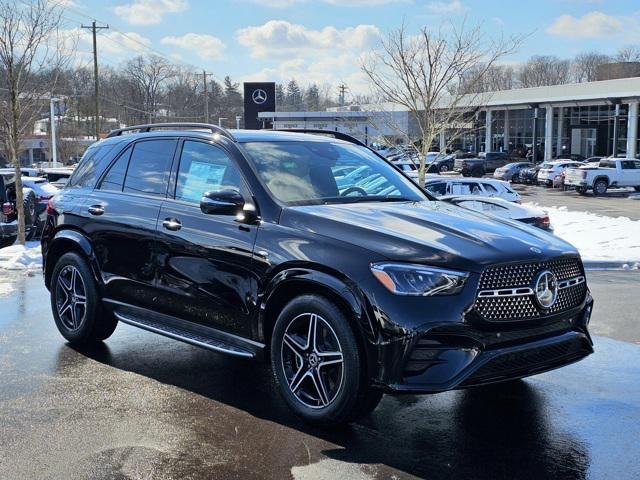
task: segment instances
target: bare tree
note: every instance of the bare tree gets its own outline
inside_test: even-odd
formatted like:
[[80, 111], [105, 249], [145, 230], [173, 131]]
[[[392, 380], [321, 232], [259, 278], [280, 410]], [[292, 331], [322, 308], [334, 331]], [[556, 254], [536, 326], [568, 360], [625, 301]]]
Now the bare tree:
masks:
[[514, 83], [515, 71], [513, 67], [509, 65], [494, 65], [485, 70], [485, 66], [481, 64], [471, 69], [463, 76], [461, 83], [461, 90], [465, 93], [475, 93], [492, 92], [504, 90], [508, 90], [514, 88]]
[[[460, 83], [466, 78], [469, 91], [476, 91], [476, 85], [498, 61], [517, 49], [524, 37], [517, 36], [492, 40], [485, 38], [480, 26], [469, 28], [464, 24], [460, 27], [449, 25], [436, 31], [424, 26], [417, 35], [409, 34], [404, 25], [390, 34], [362, 65], [362, 69], [372, 85], [374, 91], [382, 101], [391, 102], [407, 109], [420, 134], [418, 139], [408, 138], [408, 131], [404, 134], [419, 152], [419, 184], [424, 185], [426, 166], [426, 154], [435, 139], [448, 131], [452, 140], [466, 127], [481, 94], [465, 94]], [[469, 75], [473, 70], [476, 78]]]
[[[18, 243], [25, 244], [25, 215], [23, 189], [21, 178], [20, 157], [22, 140], [26, 132], [33, 127], [33, 123], [41, 111], [48, 109], [48, 99], [54, 90], [56, 75], [62, 65], [70, 58], [69, 43], [59, 35], [61, 24], [61, 10], [47, 0], [34, 0], [28, 3], [1, 0], [0, 5], [0, 68], [3, 74], [4, 87], [0, 104], [0, 128], [8, 158], [15, 168], [16, 203], [18, 218]], [[45, 71], [54, 72], [47, 83], [39, 81], [38, 75]]]
[[619, 48], [615, 56], [615, 60], [619, 62], [635, 62], [640, 61], [640, 46], [633, 45], [630, 45]]
[[602, 65], [611, 62], [611, 58], [607, 55], [596, 52], [584, 52], [584, 53], [577, 54], [572, 63], [572, 68], [574, 80], [578, 82], [589, 82], [597, 80], [598, 69]]
[[129, 78], [135, 91], [142, 100], [143, 104], [143, 108], [147, 113], [149, 122], [153, 121], [157, 113], [157, 109], [160, 97], [169, 80], [175, 77], [176, 73], [176, 67], [165, 59], [156, 55], [151, 55], [147, 56], [139, 56], [127, 62], [125, 65], [123, 73]]
[[564, 60], [554, 56], [533, 56], [519, 68], [517, 76], [519, 85], [524, 88], [565, 84], [570, 82], [571, 64], [570, 60]]

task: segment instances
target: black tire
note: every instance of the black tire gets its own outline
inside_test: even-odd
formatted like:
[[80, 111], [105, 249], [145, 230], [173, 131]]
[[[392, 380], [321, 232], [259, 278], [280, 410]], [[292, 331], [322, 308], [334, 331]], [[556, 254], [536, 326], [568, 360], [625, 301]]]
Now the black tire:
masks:
[[446, 164], [441, 164], [439, 168], [439, 172], [442, 173], [448, 172], [450, 170], [448, 165]]
[[16, 240], [17, 236], [9, 236], [11, 237], [6, 237], [0, 238], [0, 248], [2, 248], [10, 246], [14, 244]]
[[519, 176], [518, 174], [514, 174], [511, 179], [511, 182], [514, 183], [514, 184], [519, 182]]
[[[364, 353], [359, 346], [349, 321], [335, 305], [323, 297], [315, 295], [303, 295], [288, 303], [276, 319], [271, 342], [271, 363], [275, 380], [282, 397], [294, 413], [309, 423], [327, 426], [347, 423], [373, 411], [383, 395], [369, 386], [365, 370]], [[315, 325], [314, 331], [321, 344], [309, 340], [310, 325]], [[323, 359], [334, 362], [322, 368]], [[336, 354], [330, 356], [329, 352], [339, 353], [340, 363]], [[321, 388], [317, 386], [316, 379], [320, 379]]]
[[600, 178], [602, 179], [598, 179], [594, 182], [593, 189], [594, 195], [598, 195], [597, 196], [606, 194], [606, 192], [608, 188], [608, 184], [607, 180]]
[[35, 195], [33, 191], [29, 191], [25, 196], [23, 202], [23, 206], [25, 218], [25, 238], [27, 241], [32, 240], [36, 236], [38, 229], [38, 218], [36, 212], [36, 200]]
[[640, 186], [635, 186], [634, 189], [636, 192], [640, 192]]
[[475, 168], [477, 169], [472, 170], [471, 175], [473, 177], [479, 178], [483, 177], [484, 173], [484, 170], [480, 168]]
[[585, 195], [587, 192], [587, 188], [583, 187], [576, 187], [576, 192], [581, 195]]
[[[92, 272], [84, 259], [76, 253], [70, 252], [61, 256], [53, 269], [50, 288], [51, 294], [51, 306], [56, 325], [63, 337], [73, 344], [79, 345], [95, 343], [107, 339], [114, 331], [117, 325], [117, 319], [104, 309]], [[81, 303], [84, 296], [84, 304]]]

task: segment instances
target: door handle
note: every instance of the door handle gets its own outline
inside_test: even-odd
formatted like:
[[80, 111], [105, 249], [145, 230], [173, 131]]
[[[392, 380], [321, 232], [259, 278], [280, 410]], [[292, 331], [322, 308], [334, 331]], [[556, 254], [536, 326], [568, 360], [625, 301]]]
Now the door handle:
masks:
[[174, 231], [180, 230], [182, 226], [181, 222], [177, 219], [173, 218], [167, 218], [163, 221], [162, 225], [165, 229], [169, 230]]
[[91, 215], [98, 216], [104, 214], [105, 210], [103, 206], [101, 205], [93, 205], [89, 207], [88, 206], [88, 211]]

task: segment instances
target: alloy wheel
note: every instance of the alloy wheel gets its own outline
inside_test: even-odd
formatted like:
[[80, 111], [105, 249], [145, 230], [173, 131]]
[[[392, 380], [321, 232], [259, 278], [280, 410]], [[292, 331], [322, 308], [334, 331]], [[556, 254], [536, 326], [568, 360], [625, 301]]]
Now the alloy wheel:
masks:
[[326, 320], [314, 313], [304, 313], [295, 317], [286, 328], [283, 336], [281, 350], [281, 361], [286, 381], [291, 392], [298, 401], [307, 407], [315, 409], [324, 408], [333, 402], [342, 388], [344, 373], [344, 363], [342, 349], [336, 333]]
[[86, 290], [84, 282], [80, 273], [76, 267], [72, 265], [66, 265], [60, 272], [56, 284], [56, 306], [59, 319], [68, 330], [75, 330], [80, 327], [86, 314]]

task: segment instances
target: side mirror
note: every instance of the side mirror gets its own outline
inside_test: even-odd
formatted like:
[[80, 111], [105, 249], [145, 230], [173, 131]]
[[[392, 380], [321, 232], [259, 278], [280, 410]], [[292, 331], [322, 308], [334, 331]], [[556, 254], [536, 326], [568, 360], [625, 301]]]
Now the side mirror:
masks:
[[244, 199], [237, 189], [225, 189], [223, 190], [202, 193], [203, 194], [200, 201], [200, 208], [202, 212], [206, 214], [223, 215], [236, 215], [241, 212], [244, 206]]

